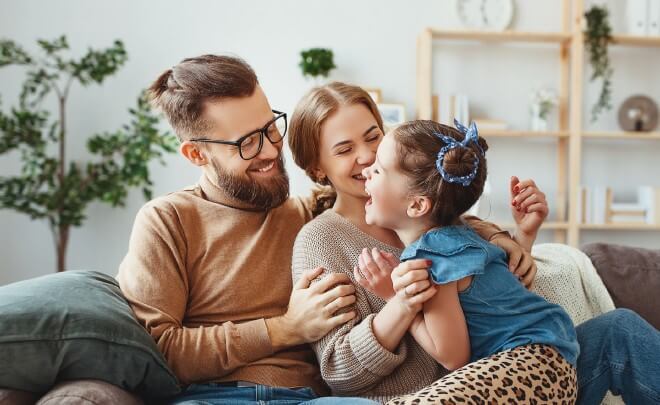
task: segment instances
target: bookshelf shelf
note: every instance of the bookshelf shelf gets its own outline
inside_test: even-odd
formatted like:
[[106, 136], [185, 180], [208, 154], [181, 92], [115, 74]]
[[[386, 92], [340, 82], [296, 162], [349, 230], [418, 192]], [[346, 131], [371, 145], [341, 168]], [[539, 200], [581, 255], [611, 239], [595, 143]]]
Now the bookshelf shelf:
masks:
[[570, 134], [566, 131], [545, 131], [541, 132], [533, 131], [509, 130], [491, 130], [485, 129], [479, 131], [481, 136], [488, 137], [522, 137], [539, 138], [556, 137], [560, 137], [567, 138]]
[[581, 136], [585, 138], [600, 139], [624, 139], [647, 140], [660, 140], [660, 132], [633, 132], [614, 131], [610, 132], [583, 132]]
[[[558, 131], [540, 132], [513, 130], [480, 130], [481, 134], [488, 138], [548, 138], [557, 143], [557, 177], [555, 221], [544, 224], [543, 229], [555, 230], [555, 240], [577, 246], [580, 242], [580, 231], [607, 231], [626, 230], [637, 231], [660, 230], [660, 225], [617, 223], [598, 225], [581, 223], [580, 190], [583, 140], [660, 140], [660, 132], [645, 133], [616, 131], [585, 131], [583, 127], [583, 108], [585, 60], [584, 25], [585, 0], [561, 0], [561, 29], [557, 32], [522, 32], [509, 30], [501, 32], [464, 30], [448, 30], [430, 27], [423, 30], [417, 38], [416, 105], [416, 115], [418, 119], [433, 119], [433, 53], [442, 48], [434, 45], [435, 41], [461, 40], [485, 43], [534, 43], [558, 45], [557, 57], [559, 61], [559, 110]], [[621, 34], [613, 36], [613, 45], [639, 47], [660, 47], [660, 37], [645, 37]], [[513, 224], [506, 224], [505, 229], [513, 228]]]
[[660, 47], [660, 36], [636, 36], [621, 34], [623, 35], [613, 35], [612, 40], [613, 45], [631, 46], [646, 47]]
[[[567, 222], [560, 222], [554, 221], [556, 222], [549, 221], [551, 222], [545, 222], [542, 226], [541, 230], [567, 230], [569, 225]], [[516, 226], [515, 223], [505, 223], [500, 225], [504, 229], [515, 229]]]
[[631, 223], [608, 223], [606, 224], [580, 224], [580, 228], [584, 230], [618, 230], [623, 231], [627, 230], [634, 231], [660, 231], [660, 224]]
[[556, 43], [560, 44], [570, 41], [571, 37], [571, 33], [547, 32], [536, 32], [502, 31], [487, 31], [465, 30], [448, 30], [433, 28], [428, 28], [429, 33], [433, 39], [473, 40], [485, 42], [510, 42], [543, 43]]

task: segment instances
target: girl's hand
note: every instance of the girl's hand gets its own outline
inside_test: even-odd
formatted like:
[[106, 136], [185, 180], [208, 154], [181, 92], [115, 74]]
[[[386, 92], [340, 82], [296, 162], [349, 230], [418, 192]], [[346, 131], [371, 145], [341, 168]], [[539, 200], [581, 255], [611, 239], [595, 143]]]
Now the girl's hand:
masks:
[[391, 300], [397, 300], [404, 308], [404, 310], [414, 313], [421, 311], [423, 304], [434, 296], [437, 288], [430, 283], [428, 273], [428, 267], [433, 263], [429, 260], [421, 259], [407, 261], [400, 264], [391, 272], [392, 283], [395, 293]]
[[354, 266], [354, 276], [359, 285], [376, 295], [387, 301], [392, 298], [395, 294], [392, 283], [391, 274], [394, 268], [400, 263], [397, 257], [390, 253], [374, 248], [370, 251], [364, 247], [358, 259], [358, 266]]
[[513, 218], [517, 225], [516, 230], [513, 238], [526, 249], [530, 250], [536, 238], [539, 229], [548, 215], [549, 210], [545, 195], [536, 185], [534, 181], [530, 179], [520, 181], [516, 176], [512, 176], [510, 182], [511, 204], [511, 210]]

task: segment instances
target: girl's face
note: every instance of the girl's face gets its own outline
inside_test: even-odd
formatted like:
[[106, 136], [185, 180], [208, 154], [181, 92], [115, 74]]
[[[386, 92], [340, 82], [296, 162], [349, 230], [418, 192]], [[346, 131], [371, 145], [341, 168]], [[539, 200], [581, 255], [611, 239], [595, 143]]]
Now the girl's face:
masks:
[[370, 197], [366, 203], [366, 223], [396, 230], [402, 228], [404, 222], [408, 220], [407, 209], [410, 202], [407, 176], [399, 170], [395, 138], [391, 134], [384, 137], [378, 148], [374, 164], [364, 170], [363, 174], [366, 178], [365, 189]]
[[365, 191], [365, 178], [362, 173], [363, 169], [373, 164], [377, 148], [383, 138], [383, 134], [370, 110], [362, 104], [343, 106], [334, 114], [325, 121], [321, 128], [320, 143], [319, 166], [317, 176], [321, 177], [326, 176], [332, 184], [339, 196], [343, 194], [364, 199], [369, 198]]

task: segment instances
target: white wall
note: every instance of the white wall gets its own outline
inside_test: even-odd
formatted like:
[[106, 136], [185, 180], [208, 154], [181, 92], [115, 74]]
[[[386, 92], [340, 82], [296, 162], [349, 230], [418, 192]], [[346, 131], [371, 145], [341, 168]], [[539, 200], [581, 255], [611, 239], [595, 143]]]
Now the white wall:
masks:
[[[414, 112], [415, 82], [415, 39], [425, 26], [459, 28], [451, 0], [371, 0], [295, 1], [222, 0], [76, 1], [0, 0], [0, 37], [11, 38], [33, 51], [36, 38], [53, 38], [66, 33], [72, 47], [80, 53], [89, 46], [104, 47], [117, 38], [124, 40], [129, 53], [129, 63], [101, 87], [73, 88], [69, 109], [70, 134], [69, 157], [85, 159], [84, 139], [91, 133], [115, 129], [128, 120], [127, 108], [133, 104], [137, 94], [164, 70], [184, 58], [205, 53], [234, 52], [253, 65], [273, 107], [290, 112], [310, 84], [303, 79], [297, 66], [300, 49], [316, 46], [333, 48], [338, 67], [331, 78], [381, 88], [386, 102], [404, 102], [410, 115]], [[527, 106], [531, 89], [544, 85], [558, 86], [557, 48], [493, 46], [436, 43], [435, 92], [443, 94], [458, 90], [469, 93], [475, 110], [510, 122], [514, 127], [525, 128], [528, 123]], [[68, 259], [68, 269], [98, 269], [113, 275], [125, 253], [134, 215], [144, 202], [139, 192], [133, 192], [123, 210], [99, 204], [91, 205], [85, 225], [72, 231]], [[660, 184], [658, 177], [660, 143], [646, 142], [606, 143], [589, 142], [585, 147], [583, 168], [585, 184], [610, 184], [621, 194], [632, 193], [637, 184]], [[54, 271], [54, 247], [46, 224], [4, 209], [0, 214], [0, 285]], [[491, 146], [489, 165], [495, 188], [490, 219], [506, 220], [506, 188], [508, 176], [534, 177], [550, 196], [556, 188], [555, 146], [553, 141], [493, 140]], [[615, 50], [614, 106], [632, 93], [643, 92], [660, 101], [660, 82], [656, 77], [660, 60], [660, 49], [649, 48], [638, 50]], [[519, 0], [514, 28], [524, 30], [553, 31], [561, 29], [559, 0]], [[178, 156], [170, 156], [165, 167], [153, 165], [156, 196], [180, 188], [197, 180], [198, 172]], [[585, 232], [583, 242], [600, 240], [652, 247], [660, 247], [658, 232], [605, 233]], [[0, 92], [5, 110], [15, 102], [22, 76], [18, 69], [0, 69]], [[306, 193], [310, 184], [301, 172], [290, 164], [293, 194]], [[16, 155], [0, 157], [0, 173], [15, 174], [19, 167]], [[623, 0], [611, 0], [616, 31], [623, 27]], [[593, 128], [617, 129], [613, 113]], [[597, 94], [595, 87], [589, 87], [585, 104], [586, 112]]]

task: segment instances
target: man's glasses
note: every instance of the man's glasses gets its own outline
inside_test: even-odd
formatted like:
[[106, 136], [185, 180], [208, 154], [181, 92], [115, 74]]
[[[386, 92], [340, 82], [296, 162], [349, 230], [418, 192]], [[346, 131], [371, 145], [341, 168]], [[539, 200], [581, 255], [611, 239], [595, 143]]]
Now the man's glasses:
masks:
[[190, 139], [194, 142], [199, 142], [232, 145], [238, 147], [241, 158], [245, 160], [250, 160], [257, 156], [260, 152], [263, 146], [264, 136], [273, 144], [281, 142], [286, 134], [287, 128], [287, 114], [275, 110], [271, 110], [276, 116], [262, 128], [249, 133], [241, 137], [235, 141], [229, 141], [215, 140], [204, 138], [200, 138]]

